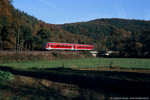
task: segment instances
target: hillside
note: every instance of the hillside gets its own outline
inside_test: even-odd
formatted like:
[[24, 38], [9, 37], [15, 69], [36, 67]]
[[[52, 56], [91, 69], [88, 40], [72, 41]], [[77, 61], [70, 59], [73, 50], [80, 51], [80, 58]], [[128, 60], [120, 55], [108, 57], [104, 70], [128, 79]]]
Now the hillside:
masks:
[[29, 15], [26, 13], [14, 8], [12, 4], [12, 0], [1, 0], [0, 3], [0, 46], [1, 50], [40, 50], [43, 43], [48, 41], [55, 42], [77, 43], [88, 44], [93, 44], [97, 47], [96, 48], [100, 53], [106, 51], [111, 50], [116, 51], [119, 53], [115, 56], [122, 57], [150, 57], [150, 21], [139, 20], [117, 19], [98, 19], [86, 22], [82, 22], [74, 23], [59, 25], [49, 24], [42, 21], [34, 17]]
[[48, 24], [35, 18], [36, 17], [31, 16], [26, 13], [14, 8], [12, 4], [10, 3], [13, 1], [9, 0], [1, 0], [0, 3], [0, 48], [3, 50], [40, 50], [43, 43], [46, 42], [50, 41], [59, 42], [78, 43], [83, 43], [83, 38], [86, 40], [91, 41], [93, 40], [87, 37], [86, 36], [73, 34], [64, 30], [63, 30], [56, 26], [52, 24]]
[[98, 19], [87, 22], [73, 23], [69, 24], [59, 25], [62, 29], [72, 33], [74, 34], [78, 34], [82, 35], [87, 36], [93, 39], [93, 40], [97, 45], [97, 49], [101, 50], [99, 51], [111, 50], [115, 51], [119, 51], [119, 55], [124, 57], [128, 57], [147, 56], [150, 51], [150, 21], [138, 20], [119, 19], [113, 18], [115, 19]]

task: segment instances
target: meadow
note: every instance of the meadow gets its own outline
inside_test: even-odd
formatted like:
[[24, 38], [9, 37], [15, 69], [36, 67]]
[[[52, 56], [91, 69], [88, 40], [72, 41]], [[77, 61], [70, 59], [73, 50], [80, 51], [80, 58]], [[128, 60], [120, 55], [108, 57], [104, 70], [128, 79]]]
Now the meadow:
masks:
[[20, 61], [16, 62], [6, 62], [0, 63], [0, 66], [7, 66], [15, 68], [61, 68], [61, 67], [65, 68], [69, 68], [84, 69], [101, 68], [108, 68], [112, 67], [117, 68], [135, 68], [150, 69], [150, 59], [134, 58], [85, 58], [87, 59], [82, 59], [66, 60], [55, 60], [39, 61], [32, 61], [18, 62]]
[[[0, 63], [0, 100], [6, 100], [4, 99], [11, 100], [92, 100], [100, 100], [104, 99], [106, 100], [112, 97], [112, 96], [117, 97], [139, 97], [139, 96], [148, 98], [149, 94], [150, 86], [149, 88], [150, 80], [150, 59], [134, 58], [83, 58], [85, 59], [63, 60], [56, 60], [38, 61], [10, 62], [6, 62]], [[122, 69], [124, 68], [132, 68], [130, 69]], [[136, 68], [138, 69], [131, 69]], [[82, 69], [84, 70], [77, 70]], [[90, 70], [95, 69], [97, 70]]]

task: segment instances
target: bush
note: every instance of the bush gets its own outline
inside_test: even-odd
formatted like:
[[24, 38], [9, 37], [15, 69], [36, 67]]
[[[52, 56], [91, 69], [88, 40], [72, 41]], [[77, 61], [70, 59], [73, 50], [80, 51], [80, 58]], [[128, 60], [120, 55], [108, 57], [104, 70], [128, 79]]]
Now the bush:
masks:
[[0, 71], [0, 81], [5, 81], [13, 79], [13, 75], [9, 72]]
[[53, 56], [57, 58], [60, 54], [56, 52], [53, 52]]
[[98, 57], [102, 57], [103, 55], [104, 53], [105, 55], [106, 51], [100, 51], [99, 49], [98, 53]]
[[87, 57], [93, 57], [91, 53], [89, 52], [91, 51], [83, 51], [83, 54]]
[[17, 96], [15, 96], [10, 99], [12, 100], [22, 100], [21, 97]]

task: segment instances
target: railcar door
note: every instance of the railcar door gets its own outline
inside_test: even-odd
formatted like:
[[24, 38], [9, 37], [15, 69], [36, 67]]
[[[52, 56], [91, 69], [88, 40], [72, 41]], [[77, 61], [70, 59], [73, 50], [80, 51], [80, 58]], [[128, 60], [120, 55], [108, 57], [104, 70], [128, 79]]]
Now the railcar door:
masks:
[[74, 50], [76, 50], [76, 45], [74, 43]]

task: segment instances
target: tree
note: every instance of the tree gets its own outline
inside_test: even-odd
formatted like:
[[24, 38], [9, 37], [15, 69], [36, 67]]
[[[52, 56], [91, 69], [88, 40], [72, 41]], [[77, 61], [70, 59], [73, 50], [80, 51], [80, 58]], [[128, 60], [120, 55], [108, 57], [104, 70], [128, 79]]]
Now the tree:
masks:
[[143, 55], [147, 56], [148, 55], [150, 54], [150, 31], [147, 30], [147, 31], [140, 32], [142, 33], [139, 35], [139, 40], [142, 44], [143, 46], [142, 51]]
[[38, 34], [41, 38], [42, 39], [46, 41], [47, 39], [48, 41], [51, 35], [50, 31], [45, 29], [42, 29], [38, 31], [37, 36]]
[[51, 33], [49, 30], [44, 29], [40, 29], [37, 34], [38, 35], [34, 36], [34, 48], [39, 49], [41, 48], [43, 43], [48, 42], [50, 41]]
[[4, 26], [1, 32], [1, 39], [3, 42], [3, 47], [4, 49], [15, 50], [16, 46], [16, 33], [13, 28], [12, 28], [9, 26]]
[[21, 29], [22, 30], [24, 43], [23, 42], [24, 46], [24, 49], [28, 49], [26, 50], [32, 49], [32, 47], [33, 37], [32, 32], [30, 27], [26, 25], [23, 25]]

